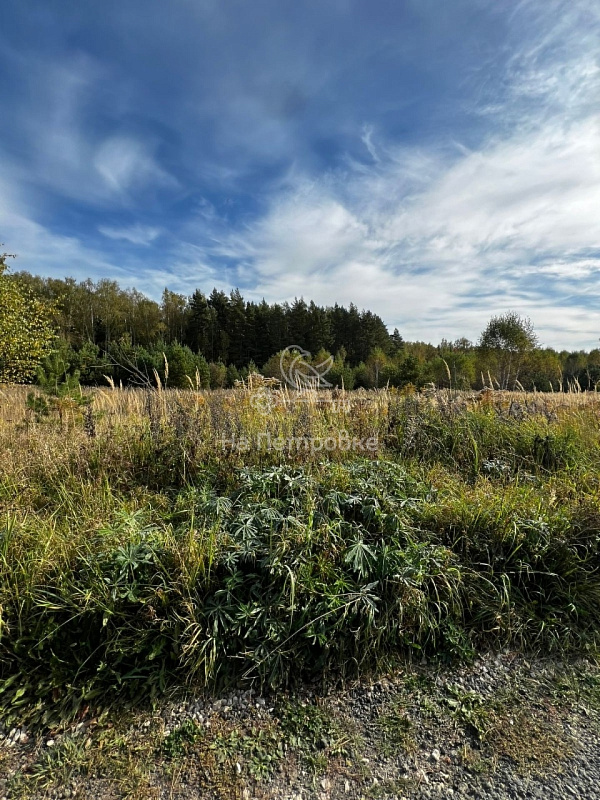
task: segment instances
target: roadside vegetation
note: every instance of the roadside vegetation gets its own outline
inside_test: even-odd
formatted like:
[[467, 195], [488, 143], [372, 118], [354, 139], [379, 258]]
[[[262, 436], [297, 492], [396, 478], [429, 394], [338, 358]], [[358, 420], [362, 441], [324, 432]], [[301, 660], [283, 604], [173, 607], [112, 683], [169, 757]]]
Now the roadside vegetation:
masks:
[[[599, 409], [595, 394], [456, 393], [406, 394], [395, 391], [299, 394], [244, 385], [230, 392], [101, 390], [43, 393], [17, 387], [2, 389], [0, 419], [0, 693], [4, 717], [46, 723], [109, 703], [155, 698], [174, 685], [289, 687], [304, 679], [335, 681], [381, 669], [399, 657], [470, 660], [482, 649], [507, 645], [546, 652], [595, 652], [600, 621]], [[345, 449], [336, 437], [340, 429], [367, 448]], [[265, 431], [284, 445], [268, 447]], [[248, 450], [235, 444], [244, 439], [254, 443]]]

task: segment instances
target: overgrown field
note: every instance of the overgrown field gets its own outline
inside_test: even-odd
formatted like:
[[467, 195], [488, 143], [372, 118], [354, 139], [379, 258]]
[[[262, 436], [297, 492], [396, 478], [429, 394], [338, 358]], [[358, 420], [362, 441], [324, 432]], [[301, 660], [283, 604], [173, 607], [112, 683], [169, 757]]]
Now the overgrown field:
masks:
[[596, 649], [600, 627], [600, 404], [596, 395], [457, 394], [409, 395], [387, 392], [294, 395], [260, 388], [225, 392], [97, 390], [85, 407], [67, 398], [26, 405], [26, 390], [5, 388], [0, 395], [0, 698], [5, 714], [42, 721], [114, 699], [155, 696], [173, 683], [288, 685], [304, 677], [341, 678], [382, 665], [399, 656], [433, 654], [451, 659], [471, 657], [479, 649], [503, 644], [549, 651]]

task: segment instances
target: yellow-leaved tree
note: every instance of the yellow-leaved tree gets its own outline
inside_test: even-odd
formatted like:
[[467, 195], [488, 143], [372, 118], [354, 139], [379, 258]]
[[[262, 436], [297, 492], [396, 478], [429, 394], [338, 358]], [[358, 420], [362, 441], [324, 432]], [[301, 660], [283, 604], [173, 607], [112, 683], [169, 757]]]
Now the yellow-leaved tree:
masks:
[[41, 362], [51, 351], [55, 334], [53, 322], [53, 310], [51, 304], [34, 297], [32, 293], [17, 280], [8, 274], [6, 260], [10, 254], [0, 254], [0, 384], [9, 383], [23, 383], [29, 381], [35, 374], [37, 368]]

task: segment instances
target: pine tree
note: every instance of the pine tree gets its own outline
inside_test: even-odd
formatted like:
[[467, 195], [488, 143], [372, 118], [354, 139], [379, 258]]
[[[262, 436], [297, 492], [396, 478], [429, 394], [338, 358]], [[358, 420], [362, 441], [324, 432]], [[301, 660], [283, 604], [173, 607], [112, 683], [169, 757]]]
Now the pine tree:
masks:
[[189, 315], [184, 337], [185, 342], [193, 351], [198, 352], [206, 357], [210, 357], [212, 329], [212, 319], [213, 315], [206, 298], [201, 291], [196, 290], [191, 297], [189, 301]]

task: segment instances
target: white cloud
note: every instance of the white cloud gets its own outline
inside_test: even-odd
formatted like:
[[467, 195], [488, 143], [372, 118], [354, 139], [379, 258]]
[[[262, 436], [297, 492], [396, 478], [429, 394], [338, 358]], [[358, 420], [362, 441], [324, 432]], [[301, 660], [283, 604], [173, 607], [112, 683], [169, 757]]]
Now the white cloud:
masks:
[[109, 239], [128, 241], [133, 244], [140, 245], [149, 245], [161, 234], [161, 229], [154, 227], [137, 224], [132, 226], [118, 228], [107, 226], [99, 226], [98, 231]]
[[401, 216], [392, 223], [393, 233], [400, 239], [418, 239], [421, 253], [425, 242], [427, 251], [444, 260], [476, 255], [487, 259], [494, 254], [509, 262], [517, 257], [531, 258], [548, 253], [561, 253], [600, 246], [600, 220], [596, 211], [600, 205], [600, 115], [567, 126], [551, 121], [540, 132], [509, 138], [459, 160]]
[[375, 162], [379, 162], [379, 156], [373, 142], [373, 136], [374, 130], [372, 125], [365, 124], [363, 127], [361, 139], [367, 150]]
[[104, 180], [109, 188], [119, 193], [125, 193], [134, 188], [142, 188], [149, 183], [167, 187], [177, 187], [177, 181], [157, 164], [147, 145], [130, 137], [114, 136], [105, 140], [98, 149], [94, 157], [94, 167]]
[[124, 274], [102, 254], [90, 248], [86, 248], [76, 237], [54, 233], [46, 227], [32, 219], [24, 202], [8, 185], [0, 180], [0, 209], [1, 229], [0, 240], [4, 242], [9, 250], [16, 253], [18, 258], [10, 267], [16, 270], [26, 269], [34, 273], [62, 277], [71, 275], [82, 280], [92, 275], [115, 278]]
[[103, 98], [102, 91], [107, 84], [111, 85], [113, 111], [121, 105], [127, 90], [125, 86], [113, 87], [109, 68], [88, 55], [79, 52], [57, 61], [49, 61], [37, 53], [13, 54], [23, 76], [27, 76], [26, 86], [33, 85], [32, 96], [25, 92], [14, 101], [16, 105], [11, 114], [11, 127], [21, 132], [27, 160], [8, 150], [2, 153], [2, 176], [14, 186], [29, 190], [33, 203], [48, 190], [54, 194], [93, 207], [106, 207], [118, 202], [131, 206], [133, 192], [155, 188], [176, 189], [179, 182], [160, 165], [156, 155], [156, 144], [150, 136], [146, 139], [119, 133], [100, 138], [89, 112], [101, 113], [100, 108], [91, 109], [92, 99]]
[[58, 278], [69, 276], [79, 280], [107, 278], [118, 281], [123, 288], [135, 286], [139, 290], [146, 292], [158, 299], [165, 285], [181, 287], [177, 279], [173, 280], [173, 275], [160, 269], [154, 269], [146, 258], [120, 254], [118, 259], [107, 256], [94, 247], [86, 244], [76, 237], [61, 234], [31, 219], [28, 203], [0, 179], [0, 242], [4, 242], [6, 249], [17, 254], [17, 259], [9, 265], [13, 270], [27, 270], [33, 273]]

